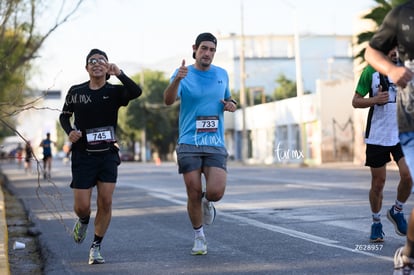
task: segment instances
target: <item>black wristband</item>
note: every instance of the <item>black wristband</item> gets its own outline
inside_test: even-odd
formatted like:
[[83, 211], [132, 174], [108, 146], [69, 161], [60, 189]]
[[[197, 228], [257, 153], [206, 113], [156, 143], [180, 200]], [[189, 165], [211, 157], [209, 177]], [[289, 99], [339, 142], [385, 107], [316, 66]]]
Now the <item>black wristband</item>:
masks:
[[231, 99], [229, 101], [233, 103], [237, 106], [238, 104], [235, 100]]

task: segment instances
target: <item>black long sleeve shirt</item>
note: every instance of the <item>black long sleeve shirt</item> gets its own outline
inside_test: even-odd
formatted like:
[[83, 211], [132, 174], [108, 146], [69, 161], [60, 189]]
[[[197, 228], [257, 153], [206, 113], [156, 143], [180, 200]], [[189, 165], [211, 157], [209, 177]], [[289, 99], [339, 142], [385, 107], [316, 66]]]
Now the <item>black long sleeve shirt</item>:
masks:
[[[62, 127], [68, 135], [73, 130], [78, 130], [82, 132], [82, 138], [72, 145], [72, 150], [85, 150], [88, 146], [86, 135], [87, 130], [102, 127], [112, 126], [116, 134], [116, 130], [118, 117], [118, 111], [121, 106], [127, 106], [129, 101], [139, 97], [142, 93], [141, 88], [130, 78], [121, 72], [118, 78], [123, 85], [116, 85], [107, 82], [103, 87], [97, 90], [93, 90], [89, 88], [89, 81], [71, 87], [68, 91], [62, 111], [59, 118]], [[74, 114], [74, 125], [69, 121]]]

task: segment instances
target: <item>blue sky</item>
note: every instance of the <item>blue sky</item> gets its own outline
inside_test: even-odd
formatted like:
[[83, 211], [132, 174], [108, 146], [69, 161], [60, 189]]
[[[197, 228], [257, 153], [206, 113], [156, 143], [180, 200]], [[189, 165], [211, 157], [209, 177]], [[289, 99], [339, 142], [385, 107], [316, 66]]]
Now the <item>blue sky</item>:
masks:
[[[300, 33], [328, 34], [354, 34], [355, 20], [375, 4], [375, 0], [351, 0], [345, 1], [323, 0], [211, 0], [207, 1], [189, 0], [149, 0], [145, 1], [127, 0], [86, 0], [75, 15], [49, 37], [40, 52], [40, 57], [36, 63], [38, 68], [32, 82], [40, 89], [62, 89], [65, 94], [70, 85], [81, 82], [88, 78], [84, 68], [86, 55], [91, 48], [100, 48], [106, 51], [111, 61], [120, 65], [127, 64], [135, 64], [139, 67], [151, 68], [151, 64], [173, 57], [177, 57], [177, 67], [181, 62], [182, 58], [189, 55], [197, 33], [208, 31], [217, 34], [241, 33], [241, 6], [243, 6], [243, 22], [245, 34], [293, 34], [294, 30], [295, 14]], [[53, 23], [56, 7], [51, 7], [42, 19], [42, 23], [45, 29]], [[68, 0], [67, 10], [77, 0]], [[132, 71], [126, 73], [133, 74], [138, 72]]]

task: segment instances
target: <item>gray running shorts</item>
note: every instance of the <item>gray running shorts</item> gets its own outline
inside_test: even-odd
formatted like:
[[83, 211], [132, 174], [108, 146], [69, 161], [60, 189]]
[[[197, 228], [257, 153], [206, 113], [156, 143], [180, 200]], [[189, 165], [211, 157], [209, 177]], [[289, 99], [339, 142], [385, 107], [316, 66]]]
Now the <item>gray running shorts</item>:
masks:
[[179, 144], [176, 149], [178, 165], [180, 174], [185, 173], [205, 167], [216, 167], [221, 168], [227, 171], [227, 163], [228, 155], [227, 151], [225, 147], [203, 146], [199, 146], [184, 144]]

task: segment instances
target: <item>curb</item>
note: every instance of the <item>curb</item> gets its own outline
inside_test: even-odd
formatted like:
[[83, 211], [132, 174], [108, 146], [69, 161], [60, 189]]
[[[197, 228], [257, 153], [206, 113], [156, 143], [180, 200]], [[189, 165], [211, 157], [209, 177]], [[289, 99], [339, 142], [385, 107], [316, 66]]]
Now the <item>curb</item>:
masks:
[[10, 275], [10, 269], [8, 255], [8, 231], [6, 218], [5, 207], [3, 188], [6, 182], [5, 176], [4, 175], [0, 173], [0, 274]]

